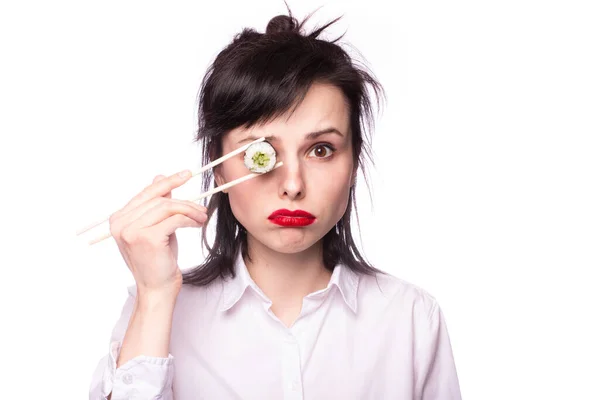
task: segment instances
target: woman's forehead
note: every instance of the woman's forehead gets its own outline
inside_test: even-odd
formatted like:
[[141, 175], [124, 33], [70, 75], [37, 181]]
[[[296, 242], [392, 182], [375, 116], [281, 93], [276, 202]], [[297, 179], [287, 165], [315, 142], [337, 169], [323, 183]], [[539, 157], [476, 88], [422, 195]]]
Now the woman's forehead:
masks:
[[311, 87], [302, 101], [291, 111], [276, 117], [264, 123], [256, 124], [251, 127], [239, 127], [230, 132], [230, 139], [237, 144], [244, 143], [263, 136], [274, 141], [292, 136], [307, 140], [311, 140], [324, 135], [336, 135], [342, 138], [348, 134], [350, 123], [348, 106], [345, 97], [337, 87], [319, 84]]

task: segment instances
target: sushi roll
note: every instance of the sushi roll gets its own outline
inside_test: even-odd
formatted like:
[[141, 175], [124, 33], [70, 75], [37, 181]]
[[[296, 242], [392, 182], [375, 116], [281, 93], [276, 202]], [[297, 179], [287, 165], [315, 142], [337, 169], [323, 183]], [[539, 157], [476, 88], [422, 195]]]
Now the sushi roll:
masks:
[[276, 154], [275, 150], [270, 143], [264, 142], [265, 141], [253, 144], [246, 150], [244, 158], [244, 163], [251, 172], [258, 173], [266, 173], [273, 169], [276, 163]]

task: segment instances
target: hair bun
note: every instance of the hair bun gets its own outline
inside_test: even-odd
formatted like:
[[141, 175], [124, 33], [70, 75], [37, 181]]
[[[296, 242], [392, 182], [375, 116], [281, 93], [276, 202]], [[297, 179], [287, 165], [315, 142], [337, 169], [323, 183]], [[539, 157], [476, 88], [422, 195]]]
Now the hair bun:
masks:
[[266, 33], [270, 34], [282, 32], [290, 32], [299, 33], [299, 26], [298, 21], [294, 18], [290, 16], [286, 15], [280, 15], [272, 18], [269, 22], [266, 29]]

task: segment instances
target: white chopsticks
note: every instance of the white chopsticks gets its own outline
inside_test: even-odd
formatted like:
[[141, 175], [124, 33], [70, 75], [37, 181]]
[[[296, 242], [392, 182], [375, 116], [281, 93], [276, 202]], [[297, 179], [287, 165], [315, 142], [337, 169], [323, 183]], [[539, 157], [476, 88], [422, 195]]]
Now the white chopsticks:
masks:
[[[264, 136], [235, 150], [213, 161], [197, 170], [192, 172], [192, 177], [196, 176], [238, 154], [247, 150], [252, 145], [264, 141]], [[223, 190], [228, 189], [238, 184], [265, 174], [259, 173], [251, 173], [242, 177], [212, 189], [190, 200], [195, 202], [219, 192]], [[86, 227], [79, 229], [76, 233], [77, 236], [109, 220], [110, 216], [104, 219], [88, 225]], [[109, 232], [90, 241], [88, 245], [92, 245], [112, 236]], [[271, 171], [283, 165], [283, 162], [277, 162]]]

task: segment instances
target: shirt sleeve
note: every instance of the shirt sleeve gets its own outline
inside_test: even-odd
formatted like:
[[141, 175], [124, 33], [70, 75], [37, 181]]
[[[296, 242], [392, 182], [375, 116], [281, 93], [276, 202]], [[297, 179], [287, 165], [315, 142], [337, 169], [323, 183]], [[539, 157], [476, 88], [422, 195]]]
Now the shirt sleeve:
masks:
[[444, 317], [442, 312], [437, 302], [433, 299], [419, 335], [419, 343], [417, 354], [417, 393], [420, 393], [419, 400], [461, 400], [461, 394], [451, 345]]
[[116, 369], [116, 363], [135, 303], [135, 285], [127, 289], [129, 294], [122, 309], [121, 315], [114, 327], [111, 336], [108, 353], [99, 361], [93, 374], [89, 389], [89, 400], [106, 400], [112, 392], [111, 400], [128, 399], [134, 400], [141, 399], [156, 399], [173, 400], [172, 385], [174, 373], [173, 357], [170, 353], [167, 358], [145, 356], [141, 355], [134, 358]]

